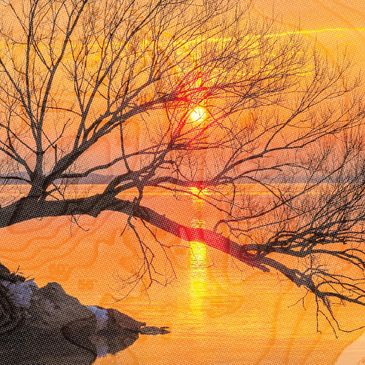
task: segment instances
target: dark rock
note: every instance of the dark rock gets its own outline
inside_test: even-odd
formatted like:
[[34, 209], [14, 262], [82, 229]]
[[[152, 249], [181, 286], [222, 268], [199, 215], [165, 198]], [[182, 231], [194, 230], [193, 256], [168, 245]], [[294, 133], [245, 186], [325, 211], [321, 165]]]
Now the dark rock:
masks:
[[22, 313], [22, 322], [17, 326], [0, 334], [0, 365], [35, 364], [39, 365], [90, 364], [99, 356], [103, 356], [109, 353], [114, 354], [126, 348], [136, 341], [140, 334], [162, 334], [168, 332], [165, 327], [146, 327], [146, 323], [137, 321], [130, 317], [114, 309], [106, 309], [96, 306], [84, 306], [75, 298], [67, 294], [59, 283], [50, 283], [40, 289], [32, 280], [12, 280], [14, 277], [6, 267], [0, 266], [0, 293], [6, 293], [7, 302], [13, 303], [13, 308]]
[[11, 272], [8, 268], [1, 264], [0, 265], [0, 280], [5, 280], [13, 283], [20, 282], [24, 282], [25, 280], [25, 278], [21, 275], [16, 272]]
[[[6, 333], [0, 337], [0, 364], [26, 364], [36, 360], [41, 364], [64, 364], [67, 357], [69, 363], [86, 364], [92, 363], [97, 356], [102, 356], [108, 353], [115, 353], [132, 344], [139, 336], [139, 322], [127, 316], [120, 314], [119, 318], [128, 319], [124, 325], [120, 319], [120, 326], [116, 321], [117, 311], [111, 310], [114, 317], [108, 317], [109, 311], [99, 308], [102, 313], [106, 313], [106, 321], [100, 321], [99, 314], [95, 314], [91, 308], [98, 308], [84, 306], [75, 298], [67, 294], [58, 283], [50, 283], [41, 288], [26, 283], [18, 285], [3, 283], [9, 290], [10, 295], [13, 299], [16, 306], [23, 305], [24, 315], [23, 323], [14, 330]], [[19, 294], [22, 287], [26, 288], [31, 287], [31, 291], [27, 290], [24, 295]], [[31, 296], [30, 300], [24, 300], [23, 296]]]

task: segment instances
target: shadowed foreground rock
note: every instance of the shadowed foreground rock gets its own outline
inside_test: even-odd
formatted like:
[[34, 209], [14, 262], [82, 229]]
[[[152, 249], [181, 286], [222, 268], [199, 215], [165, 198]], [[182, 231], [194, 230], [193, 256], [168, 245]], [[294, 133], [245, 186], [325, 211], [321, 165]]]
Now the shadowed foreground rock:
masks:
[[[16, 327], [6, 331], [0, 335], [0, 365], [21, 365], [51, 365], [90, 364], [98, 357], [119, 352], [134, 343], [140, 334], [163, 334], [168, 332], [165, 328], [151, 327], [113, 309], [106, 309], [95, 306], [83, 306], [77, 299], [66, 294], [62, 287], [56, 283], [50, 283], [40, 289], [32, 280], [21, 280], [21, 278], [9, 279], [0, 273], [0, 285], [7, 296], [8, 302], [12, 303], [22, 319]], [[4, 308], [1, 313], [5, 313]]]

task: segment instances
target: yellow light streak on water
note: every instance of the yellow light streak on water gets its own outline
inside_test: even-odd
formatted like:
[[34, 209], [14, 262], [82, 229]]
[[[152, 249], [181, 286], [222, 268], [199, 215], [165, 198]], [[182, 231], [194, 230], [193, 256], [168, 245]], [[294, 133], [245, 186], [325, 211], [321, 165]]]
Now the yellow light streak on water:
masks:
[[[207, 248], [204, 242], [191, 241], [190, 244], [190, 255], [189, 259], [190, 263], [190, 308], [192, 312], [198, 319], [202, 320], [205, 316], [205, 302], [208, 293], [207, 286], [208, 279], [207, 262]], [[205, 228], [205, 221], [203, 218], [202, 210], [204, 206], [203, 196], [208, 194], [207, 189], [200, 189], [197, 187], [191, 187], [189, 191], [193, 194], [192, 199], [192, 205], [195, 210], [194, 217], [191, 222], [191, 228]]]
[[190, 307], [193, 313], [199, 318], [203, 317], [205, 312], [205, 307], [204, 302], [206, 298], [207, 290], [207, 250], [205, 244], [200, 242], [196, 242], [192, 241], [194, 242], [190, 242]]

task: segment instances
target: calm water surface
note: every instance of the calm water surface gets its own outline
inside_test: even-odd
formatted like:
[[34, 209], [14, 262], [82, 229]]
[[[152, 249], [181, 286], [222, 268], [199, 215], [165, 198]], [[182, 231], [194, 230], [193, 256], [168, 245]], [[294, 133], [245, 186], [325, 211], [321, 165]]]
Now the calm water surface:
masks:
[[[170, 327], [171, 333], [164, 336], [143, 336], [130, 347], [116, 355], [99, 358], [95, 365], [124, 364], [163, 365], [180, 364], [322, 364], [335, 364], [339, 357], [343, 364], [362, 364], [365, 353], [356, 341], [363, 333], [341, 334], [337, 340], [324, 322], [321, 333], [316, 333], [313, 301], [307, 301], [305, 310], [301, 305], [293, 305], [303, 293], [292, 284], [275, 273], [262, 273], [243, 266], [226, 256], [197, 242], [182, 242], [162, 232], [156, 232], [162, 242], [178, 246], [172, 250], [172, 259], [177, 278], [166, 287], [155, 285], [146, 293], [141, 286], [124, 299], [122, 283], [139, 266], [135, 256], [139, 254], [137, 242], [130, 231], [122, 234], [125, 223], [124, 217], [114, 213], [106, 213], [95, 219], [82, 217], [75, 226], [66, 218], [48, 219], [21, 224], [2, 230], [2, 239], [0, 243], [0, 258], [13, 269], [20, 265], [21, 271], [34, 277], [40, 286], [52, 280], [61, 283], [67, 292], [77, 297], [83, 303], [115, 308], [151, 325]], [[209, 216], [203, 201], [181, 196], [178, 206], [171, 195], [150, 191], [146, 198], [148, 205], [157, 209], [162, 206], [167, 215], [174, 217], [191, 226], [209, 225]], [[365, 320], [365, 310], [354, 307], [338, 308], [338, 314], [345, 324], [359, 324], [358, 318]], [[80, 186], [72, 193], [79, 196], [101, 188], [97, 186]], [[165, 261], [159, 266], [165, 277], [172, 278], [172, 273]], [[2, 191], [3, 197], [18, 193], [21, 188], [13, 187]], [[252, 188], [251, 194], [260, 194], [259, 188]], [[340, 354], [351, 344], [346, 353]], [[149, 239], [145, 231], [144, 238]]]

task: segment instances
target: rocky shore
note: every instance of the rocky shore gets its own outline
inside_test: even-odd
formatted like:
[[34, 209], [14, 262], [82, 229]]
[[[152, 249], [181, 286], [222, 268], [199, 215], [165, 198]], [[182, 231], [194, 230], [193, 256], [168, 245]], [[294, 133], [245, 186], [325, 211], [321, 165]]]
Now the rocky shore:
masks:
[[24, 365], [29, 364], [55, 365], [70, 364], [91, 364], [98, 357], [116, 353], [131, 345], [142, 334], [163, 334], [169, 332], [163, 327], [150, 327], [114, 309], [108, 309], [97, 306], [84, 306], [75, 298], [67, 294], [58, 283], [50, 283], [41, 288], [32, 280], [27, 280], [20, 275], [12, 273], [3, 266], [0, 267], [0, 364]]

